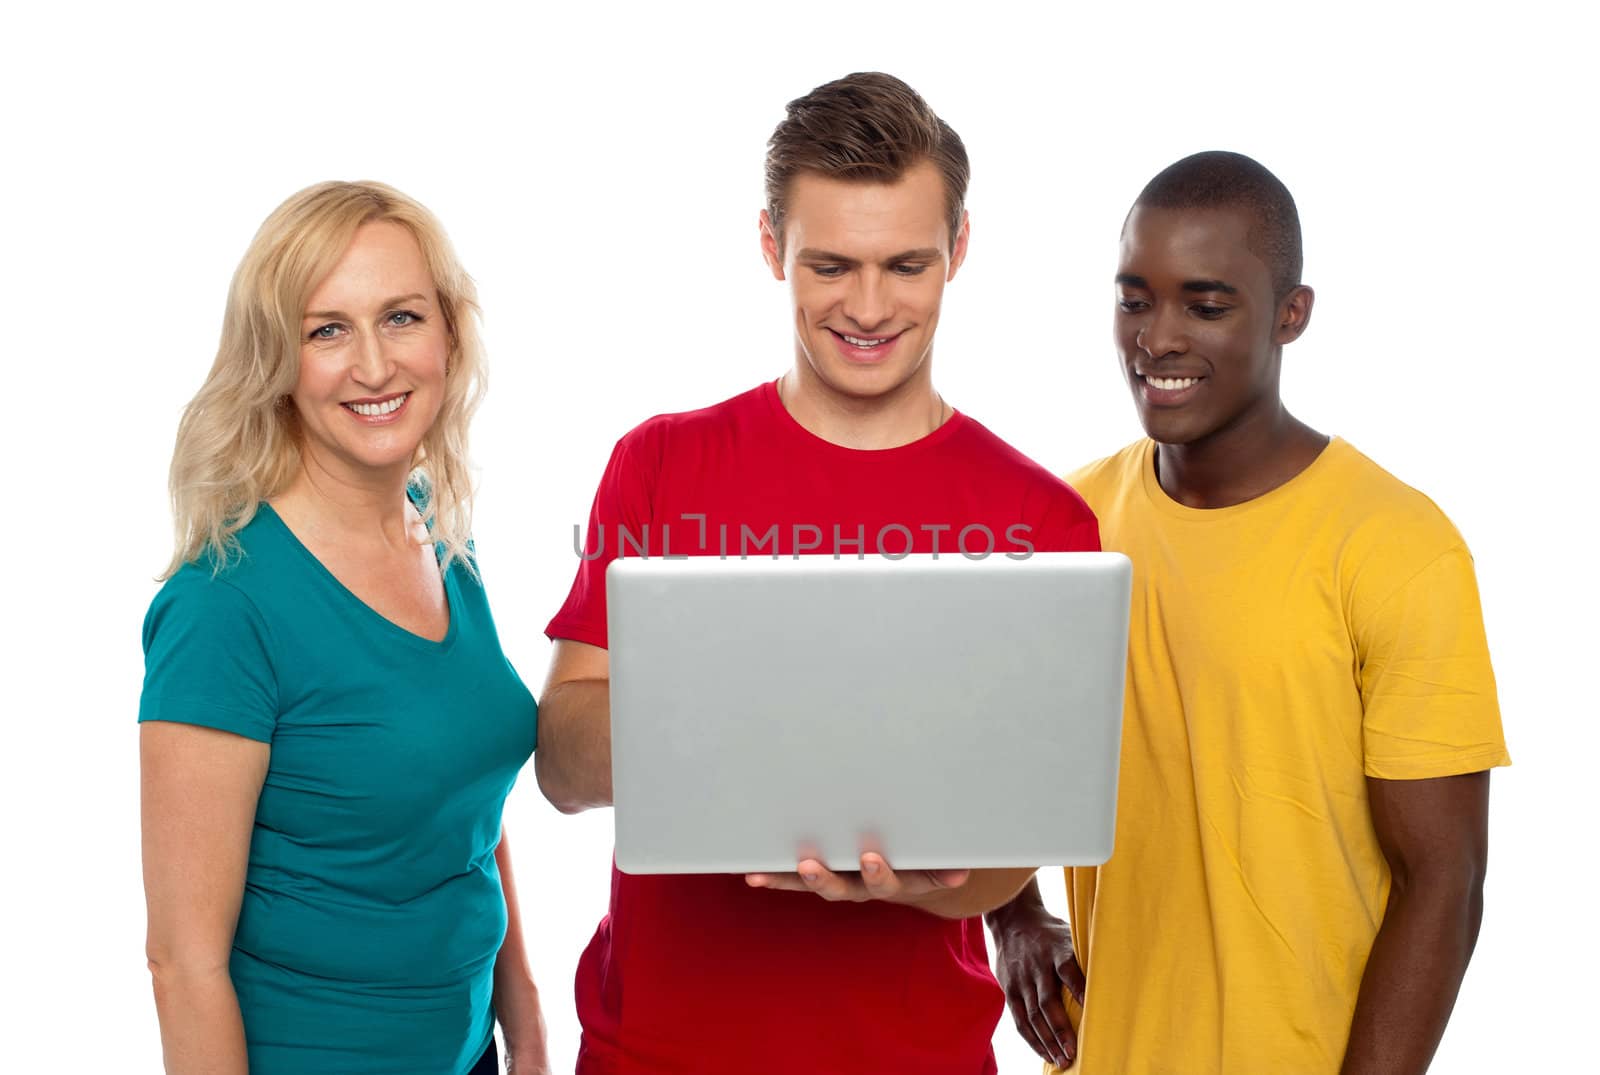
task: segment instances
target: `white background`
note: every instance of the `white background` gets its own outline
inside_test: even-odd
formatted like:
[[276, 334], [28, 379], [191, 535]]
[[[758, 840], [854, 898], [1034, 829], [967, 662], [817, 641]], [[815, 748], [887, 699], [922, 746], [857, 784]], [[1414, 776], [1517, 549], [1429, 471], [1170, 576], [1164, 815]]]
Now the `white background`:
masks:
[[[141, 678], [140, 621], [170, 550], [165, 478], [177, 417], [212, 360], [228, 279], [259, 221], [289, 193], [322, 178], [382, 178], [434, 208], [481, 286], [493, 378], [473, 441], [481, 482], [475, 533], [507, 653], [534, 685], [548, 660], [542, 628], [565, 594], [575, 563], [570, 544], [613, 440], [649, 414], [713, 403], [780, 373], [791, 359], [786, 294], [760, 263], [756, 229], [763, 146], [786, 101], [849, 70], [882, 68], [908, 79], [963, 136], [973, 159], [971, 256], [946, 298], [935, 371], [946, 397], [1057, 471], [1110, 452], [1138, 434], [1109, 340], [1115, 239], [1128, 202], [1161, 166], [1200, 148], [1243, 150], [1275, 169], [1298, 198], [1317, 303], [1310, 332], [1286, 353], [1285, 398], [1312, 425], [1342, 435], [1442, 505], [1473, 546], [1515, 768], [1494, 775], [1491, 864], [1483, 935], [1435, 1071], [1560, 1071], [1587, 1064], [1593, 879], [1595, 581], [1587, 423], [1595, 407], [1594, 24], [1578, 5], [1324, 7], [1327, 14], [1235, 4], [1075, 8], [918, 3], [498, 12], [464, 5], [59, 6], [9, 15], [0, 39], [3, 333], [12, 565], [5, 607], [3, 773], [5, 981], [0, 1070], [160, 1070], [156, 1026], [143, 959], [134, 718]], [[529, 771], [507, 806], [534, 966], [544, 991], [556, 1071], [571, 1070], [576, 1037], [570, 985], [575, 962], [607, 900], [610, 815], [561, 818], [541, 800]], [[1036, 1070], [1005, 1019], [996, 1036], [1003, 1072]], [[1042, 880], [1059, 907], [1059, 873]]]

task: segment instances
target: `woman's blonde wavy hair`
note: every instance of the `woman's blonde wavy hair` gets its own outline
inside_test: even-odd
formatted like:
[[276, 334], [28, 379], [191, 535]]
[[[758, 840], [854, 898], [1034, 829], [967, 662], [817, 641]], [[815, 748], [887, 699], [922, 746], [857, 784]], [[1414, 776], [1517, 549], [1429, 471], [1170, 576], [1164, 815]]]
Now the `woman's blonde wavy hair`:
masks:
[[206, 555], [218, 571], [238, 554], [237, 532], [252, 519], [260, 502], [285, 490], [300, 466], [298, 416], [289, 397], [299, 378], [302, 315], [315, 288], [335, 266], [362, 225], [383, 220], [405, 226], [416, 239], [432, 277], [450, 340], [443, 404], [418, 449], [414, 475], [428, 487], [425, 512], [434, 540], [442, 545], [441, 570], [457, 559], [474, 571], [469, 545], [472, 485], [467, 462], [468, 426], [482, 396], [485, 378], [475, 285], [461, 266], [439, 222], [425, 207], [381, 182], [328, 182], [316, 184], [290, 197], [266, 219], [252, 241], [231, 282], [217, 355], [207, 378], [180, 421], [169, 479], [176, 537], [174, 556], [161, 578]]

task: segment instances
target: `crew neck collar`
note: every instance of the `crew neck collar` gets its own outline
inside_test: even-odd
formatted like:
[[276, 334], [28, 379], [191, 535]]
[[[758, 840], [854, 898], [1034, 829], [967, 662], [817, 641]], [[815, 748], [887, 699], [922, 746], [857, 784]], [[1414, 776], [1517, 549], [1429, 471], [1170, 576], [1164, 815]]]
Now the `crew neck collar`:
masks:
[[809, 431], [790, 413], [780, 397], [777, 387], [778, 379], [763, 383], [760, 389], [761, 395], [781, 426], [785, 427], [790, 436], [812, 446], [817, 450], [827, 451], [856, 459], [882, 459], [895, 458], [928, 450], [953, 436], [971, 420], [950, 404], [950, 417], [935, 429], [918, 439], [893, 447], [877, 449], [861, 449], [838, 444]]
[[1233, 517], [1269, 507], [1307, 485], [1318, 480], [1320, 475], [1337, 465], [1338, 460], [1350, 451], [1349, 443], [1333, 434], [1317, 456], [1300, 472], [1271, 490], [1239, 503], [1215, 508], [1194, 508], [1176, 501], [1161, 487], [1155, 469], [1156, 442], [1147, 438], [1140, 445], [1137, 462], [1142, 490], [1152, 506], [1167, 515], [1192, 521], [1213, 521]]

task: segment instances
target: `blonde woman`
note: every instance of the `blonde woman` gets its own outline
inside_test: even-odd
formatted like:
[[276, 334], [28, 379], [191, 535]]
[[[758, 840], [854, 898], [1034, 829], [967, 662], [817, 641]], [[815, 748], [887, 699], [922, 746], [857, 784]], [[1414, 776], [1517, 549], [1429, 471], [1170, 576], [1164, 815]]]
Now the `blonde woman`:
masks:
[[536, 703], [502, 654], [468, 540], [467, 428], [483, 379], [474, 290], [435, 219], [420, 205], [380, 183], [325, 183], [295, 194], [265, 221], [232, 281], [216, 363], [180, 423], [171, 477], [178, 547], [144, 625], [146, 673], [140, 708], [144, 874], [149, 916], [148, 951], [168, 1073], [456, 1075], [495, 1071], [494, 1023], [498, 1018], [517, 1074], [547, 1070], [539, 996], [526, 963], [501, 812], [506, 795], [535, 744]]

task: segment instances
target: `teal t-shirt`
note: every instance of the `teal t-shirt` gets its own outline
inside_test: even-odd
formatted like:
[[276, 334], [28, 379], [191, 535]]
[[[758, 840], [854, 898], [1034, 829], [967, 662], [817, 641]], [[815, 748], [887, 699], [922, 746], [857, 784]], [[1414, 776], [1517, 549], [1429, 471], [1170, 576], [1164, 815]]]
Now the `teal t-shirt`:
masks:
[[502, 653], [483, 588], [461, 564], [451, 564], [444, 581], [450, 608], [448, 635], [436, 644], [384, 619], [343, 586], [298, 540], [267, 504], [238, 535], [244, 556], [215, 576], [206, 560], [182, 567], [157, 594], [144, 623], [146, 670], [139, 717], [214, 727], [271, 744], [270, 763], [257, 807], [230, 969], [246, 1028], [251, 1075], [465, 1074], [493, 1035], [492, 970], [507, 922], [495, 855], [505, 798], [535, 745], [536, 702]]

